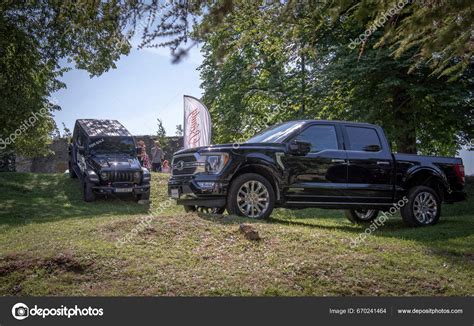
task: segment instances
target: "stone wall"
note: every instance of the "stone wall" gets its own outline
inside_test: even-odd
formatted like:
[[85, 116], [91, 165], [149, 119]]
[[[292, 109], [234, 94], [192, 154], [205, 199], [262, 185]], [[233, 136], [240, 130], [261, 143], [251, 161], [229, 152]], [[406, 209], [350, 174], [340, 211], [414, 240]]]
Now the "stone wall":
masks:
[[[10, 165], [18, 172], [50, 173], [64, 173], [68, 168], [68, 144], [66, 139], [56, 139], [50, 146], [52, 154], [42, 157], [29, 158], [18, 156], [14, 157], [14, 165]], [[179, 150], [183, 145], [183, 138], [179, 136], [172, 137], [167, 137], [167, 144], [163, 148], [165, 155], [165, 159], [171, 161], [173, 153]], [[143, 140], [147, 147], [147, 151], [148, 155], [151, 155], [151, 149], [157, 136], [142, 135], [144, 136], [134, 136], [136, 141]], [[6, 161], [4, 171], [8, 171]]]
[[[174, 153], [179, 150], [183, 147], [183, 136], [170, 136], [172, 137], [167, 137], [166, 144], [161, 144], [165, 155], [165, 160], [168, 160], [170, 163]], [[157, 138], [156, 136], [144, 135], [139, 136], [134, 136], [136, 142], [142, 140], [145, 142], [147, 154], [151, 157], [151, 151]]]
[[17, 156], [15, 162], [15, 168], [17, 172], [51, 173], [61, 173], [65, 172], [68, 168], [68, 144], [66, 139], [56, 139], [48, 148], [53, 152], [47, 156], [41, 157], [29, 158]]

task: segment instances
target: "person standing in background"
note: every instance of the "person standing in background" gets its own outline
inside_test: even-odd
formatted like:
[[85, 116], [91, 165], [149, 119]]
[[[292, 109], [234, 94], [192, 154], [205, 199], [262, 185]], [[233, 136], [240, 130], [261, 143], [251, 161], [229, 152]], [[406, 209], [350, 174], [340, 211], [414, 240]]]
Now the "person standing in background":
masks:
[[143, 162], [142, 166], [148, 169], [149, 171], [152, 167], [152, 166], [150, 162], [148, 154], [146, 152], [146, 145], [143, 145], [143, 152], [142, 154]]
[[160, 147], [160, 143], [157, 141], [155, 141], [155, 145], [152, 149], [151, 153], [152, 159], [152, 171], [157, 172], [161, 172], [161, 169], [162, 161], [164, 158], [164, 153], [163, 151]]
[[144, 153], [146, 154], [145, 148], [145, 144], [143, 140], [141, 140], [137, 142], [138, 149], [139, 147], [140, 149], [137, 154], [137, 156], [141, 165], [143, 166], [144, 162]]

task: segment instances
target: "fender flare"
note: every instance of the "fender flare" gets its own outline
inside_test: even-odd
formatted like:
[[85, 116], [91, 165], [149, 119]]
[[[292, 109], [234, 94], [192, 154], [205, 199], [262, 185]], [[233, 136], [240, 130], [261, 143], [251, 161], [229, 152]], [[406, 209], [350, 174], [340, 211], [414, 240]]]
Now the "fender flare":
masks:
[[[271, 180], [269, 180], [274, 186], [275, 191], [277, 200], [280, 200], [281, 194], [280, 186], [282, 182], [281, 178], [279, 175], [279, 171], [268, 162], [265, 163], [261, 162], [257, 162], [253, 163], [245, 161], [238, 167], [232, 175], [230, 179], [229, 183], [239, 175], [243, 173], [241, 172], [246, 169], [261, 169], [265, 171], [270, 177], [271, 175]], [[268, 179], [267, 174], [262, 176]], [[258, 174], [258, 170], [257, 172], [252, 172]]]
[[402, 183], [404, 188], [407, 189], [407, 185], [416, 177], [422, 173], [427, 173], [434, 177], [434, 180], [439, 181], [445, 189], [449, 189], [449, 183], [444, 173], [440, 171], [437, 169], [430, 167], [418, 167], [411, 170], [409, 170], [405, 178], [404, 178]]

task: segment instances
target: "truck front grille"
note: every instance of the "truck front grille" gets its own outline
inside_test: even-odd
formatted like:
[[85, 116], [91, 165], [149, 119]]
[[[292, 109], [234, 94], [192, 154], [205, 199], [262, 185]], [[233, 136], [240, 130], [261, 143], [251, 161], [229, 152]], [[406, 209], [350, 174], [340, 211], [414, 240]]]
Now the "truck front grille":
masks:
[[198, 163], [195, 156], [193, 155], [181, 155], [173, 158], [172, 165], [172, 175], [189, 175], [193, 174], [196, 170]]
[[134, 172], [126, 171], [111, 171], [106, 172], [107, 176], [106, 182], [133, 182], [134, 180]]

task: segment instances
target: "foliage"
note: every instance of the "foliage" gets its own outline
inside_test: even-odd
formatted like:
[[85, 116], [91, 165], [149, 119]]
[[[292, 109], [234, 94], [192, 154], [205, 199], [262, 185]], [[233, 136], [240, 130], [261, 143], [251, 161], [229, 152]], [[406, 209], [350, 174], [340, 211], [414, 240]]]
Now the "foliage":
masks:
[[183, 136], [183, 128], [181, 124], [177, 124], [179, 125], [176, 125], [176, 135], [179, 136]]
[[88, 70], [91, 76], [97, 76], [111, 68], [115, 67], [114, 62], [123, 54], [127, 54], [131, 47], [122, 33], [128, 20], [129, 12], [132, 7], [117, 2], [55, 1], [11, 1], [0, 2], [0, 77], [0, 138], [5, 139], [21, 127], [25, 120], [43, 111], [33, 126], [22, 132], [13, 143], [9, 145], [9, 149], [26, 156], [33, 156], [46, 153], [46, 146], [55, 130], [52, 113], [61, 107], [49, 100], [52, 93], [65, 86], [58, 78], [68, 69], [60, 66], [60, 62], [75, 62], [77, 68]]
[[[357, 0], [315, 1], [306, 0], [290, 1], [269, 0], [265, 1], [227, 0], [187, 0], [166, 2], [154, 1], [150, 5], [141, 7], [144, 13], [148, 13], [146, 27], [143, 32], [141, 46], [170, 46], [178, 61], [194, 43], [188, 44], [191, 35], [194, 41], [204, 39], [228, 23], [228, 17], [238, 14], [246, 5], [254, 15], [272, 13], [271, 19], [273, 26], [285, 27], [288, 23], [302, 26], [301, 20], [310, 17], [307, 21], [309, 29], [300, 31], [318, 30], [322, 25], [336, 24], [342, 19], [350, 19], [361, 28], [359, 35], [366, 30], [381, 29], [382, 33], [368, 38], [374, 38], [373, 47], [386, 46], [392, 49], [391, 57], [398, 58], [404, 53], [411, 52], [412, 68], [420, 64], [428, 64], [433, 74], [439, 76], [448, 75], [454, 78], [460, 77], [463, 71], [467, 69], [473, 60], [472, 33], [474, 26], [474, 5], [471, 0], [371, 0], [361, 1]], [[364, 42], [355, 51], [364, 50]]]
[[158, 118], [157, 121], [157, 139], [160, 143], [160, 145], [162, 148], [166, 146], [168, 141], [166, 135], [166, 131], [163, 125], [162, 120]]
[[[203, 41], [206, 61], [201, 70], [204, 79], [205, 99], [213, 114], [224, 125], [231, 126], [230, 130], [217, 130], [216, 140], [231, 140], [232, 135], [248, 136], [265, 125], [291, 118], [323, 115], [336, 116], [362, 103], [351, 98], [358, 85], [356, 78], [325, 78], [331, 62], [342, 60], [338, 55], [346, 54], [345, 67], [369, 64], [401, 63], [397, 70], [401, 74], [422, 74], [424, 79], [414, 78], [416, 82], [431, 81], [436, 89], [444, 91], [439, 94], [414, 87], [410, 95], [423, 96], [407, 103], [424, 111], [423, 116], [436, 116], [436, 102], [450, 111], [445, 130], [450, 133], [449, 142], [437, 143], [426, 151], [453, 152], [453, 138], [461, 137], [458, 142], [465, 142], [466, 126], [453, 121], [456, 114], [470, 121], [472, 114], [464, 108], [472, 103], [472, 94], [466, 95], [466, 86], [472, 85], [472, 53], [473, 5], [471, 0], [457, 0], [450, 2], [443, 0], [395, 0], [279, 1], [211, 0], [149, 1], [140, 0], [102, 1], [45, 0], [33, 1], [6, 1], [0, 2], [0, 108], [0, 136], [5, 137], [15, 131], [24, 119], [43, 108], [47, 108], [50, 114], [42, 118], [37, 127], [29, 129], [12, 147], [31, 155], [43, 151], [54, 128], [52, 112], [60, 107], [48, 101], [49, 95], [65, 85], [57, 80], [67, 68], [59, 63], [75, 63], [76, 68], [85, 69], [94, 77], [109, 70], [120, 57], [129, 53], [131, 36], [138, 34], [142, 39], [141, 47], [167, 46], [172, 49], [176, 63], [196, 42]], [[367, 29], [372, 29], [382, 18], [383, 22], [361, 44], [350, 51], [341, 51]], [[414, 151], [414, 133], [412, 129], [407, 140], [397, 139], [402, 149]], [[447, 78], [461, 80], [461, 86], [443, 87]], [[386, 15], [401, 2], [401, 9], [394, 14]], [[386, 101], [394, 100], [386, 96], [376, 99]], [[286, 110], [276, 110], [283, 102]], [[461, 103], [460, 113], [453, 109]], [[330, 113], [324, 103], [331, 103]], [[340, 28], [343, 21], [351, 24]], [[438, 129], [439, 124], [427, 124]], [[359, 119], [371, 118], [364, 114]], [[390, 82], [384, 82], [386, 91]], [[374, 58], [378, 50], [382, 55]], [[389, 131], [396, 138], [396, 131]], [[417, 136], [423, 142], [423, 135]]]
[[299, 118], [334, 119], [364, 121], [381, 124], [394, 144], [394, 149], [402, 152], [453, 155], [458, 147], [472, 137], [472, 68], [467, 68], [458, 78], [456, 82], [449, 82], [447, 77], [434, 76], [428, 64], [414, 60], [417, 51], [409, 50], [396, 57], [392, 57], [392, 47], [375, 44], [384, 34], [383, 30], [376, 31], [364, 44], [363, 52], [356, 52], [347, 45], [363, 31], [364, 26], [355, 18], [349, 16], [336, 22], [326, 18], [327, 23], [318, 25], [327, 9], [313, 10], [310, 6], [293, 13], [300, 18], [297, 22], [290, 19], [279, 25], [275, 25], [274, 17], [284, 16], [279, 6], [257, 11], [250, 5], [242, 5], [239, 10], [227, 16], [216, 29], [205, 37], [203, 49], [204, 61], [200, 68], [205, 102], [210, 109], [214, 121], [219, 121], [214, 133], [214, 142], [230, 142], [250, 136], [263, 126], [285, 120]]
[[387, 15], [392, 8], [403, 7], [400, 14], [394, 16], [389, 20], [382, 33], [375, 37], [374, 47], [389, 46], [393, 51], [393, 56], [398, 59], [403, 55], [409, 53], [412, 60], [411, 70], [422, 64], [427, 64], [432, 71], [433, 75], [440, 76], [449, 75], [454, 79], [462, 76], [464, 71], [472, 64], [473, 57], [472, 34], [474, 27], [474, 6], [472, 0], [392, 0], [380, 1], [376, 0], [360, 1], [345, 0], [337, 2], [336, 9], [339, 13], [355, 18], [367, 28], [377, 23], [382, 16]]

